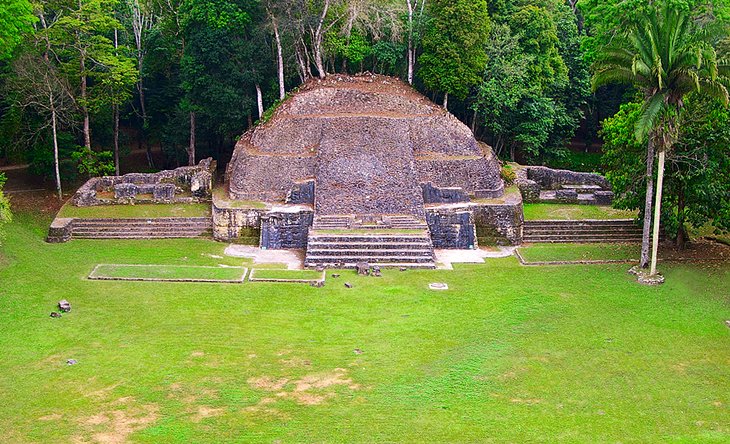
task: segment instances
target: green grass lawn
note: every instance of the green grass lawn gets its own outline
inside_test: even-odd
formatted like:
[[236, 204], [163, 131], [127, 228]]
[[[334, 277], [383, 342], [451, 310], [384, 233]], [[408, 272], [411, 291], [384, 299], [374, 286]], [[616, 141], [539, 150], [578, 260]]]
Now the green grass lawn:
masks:
[[[626, 264], [523, 267], [512, 257], [443, 270], [384, 271], [382, 278], [357, 276], [353, 270], [342, 271], [341, 283], [320, 288], [290, 284], [244, 285], [93, 281], [85, 278], [97, 263], [122, 263], [214, 266], [222, 262], [241, 266], [241, 259], [220, 258], [225, 245], [202, 239], [135, 241], [76, 240], [55, 246], [42, 241], [50, 220], [19, 214], [7, 228], [0, 263], [0, 395], [0, 429], [3, 443], [117, 442], [164, 443], [250, 442], [533, 442], [718, 443], [730, 441], [730, 331], [724, 321], [730, 318], [730, 267], [726, 264], [660, 264], [668, 282], [659, 287], [640, 286], [626, 271]], [[59, 319], [48, 318], [58, 299], [69, 299], [74, 309]], [[428, 291], [430, 282], [447, 282], [448, 291]], [[66, 359], [78, 359], [78, 365], [66, 366]]]
[[637, 216], [637, 212], [633, 211], [621, 210], [614, 209], [610, 207], [593, 205], [549, 204], [540, 203], [538, 204], [524, 204], [524, 214], [525, 220], [571, 220], [594, 219], [632, 219]]
[[641, 244], [635, 244], [548, 244], [534, 244], [526, 247], [522, 247], [518, 250], [526, 262], [574, 261], [601, 261], [616, 260], [631, 261], [638, 260], [640, 256]]
[[146, 279], [167, 280], [201, 280], [234, 281], [241, 282], [247, 268], [240, 267], [200, 266], [178, 265], [146, 265], [124, 264], [100, 264], [94, 268], [89, 277], [102, 279], [106, 278], [131, 279], [137, 279], [142, 280]]
[[309, 280], [307, 281], [321, 280], [323, 276], [322, 271], [310, 270], [292, 270], [257, 268], [253, 272], [253, 278], [258, 279], [294, 280]]
[[148, 204], [126, 205], [111, 205], [84, 207], [77, 207], [68, 203], [61, 208], [57, 217], [76, 218], [145, 218], [168, 217], [208, 217], [211, 213], [211, 206], [209, 203], [191, 204]]

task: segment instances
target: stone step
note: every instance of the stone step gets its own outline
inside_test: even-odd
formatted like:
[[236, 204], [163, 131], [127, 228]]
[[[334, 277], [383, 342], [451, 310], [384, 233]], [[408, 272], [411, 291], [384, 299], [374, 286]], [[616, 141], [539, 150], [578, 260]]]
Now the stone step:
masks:
[[619, 238], [607, 240], [608, 239], [595, 238], [571, 239], [565, 238], [561, 239], [557, 238], [534, 238], [528, 239], [527, 238], [523, 239], [523, 243], [641, 243], [641, 238]]
[[367, 244], [380, 243], [387, 243], [391, 244], [398, 243], [430, 243], [430, 237], [419, 235], [407, 236], [409, 235], [323, 235], [309, 235], [309, 242], [328, 243], [363, 243]]
[[599, 238], [610, 239], [618, 237], [635, 238], [640, 238], [642, 237], [641, 233], [637, 234], [613, 233], [583, 233], [579, 234], [567, 233], [560, 234], [524, 234], [523, 237], [524, 239], [533, 238], [569, 238], [573, 239], [588, 238]]
[[[435, 269], [436, 266], [435, 262], [428, 263], [426, 262], [420, 263], [402, 262], [404, 263], [394, 262], [382, 262], [378, 263], [369, 263], [370, 266], [377, 266], [381, 268], [398, 268], [421, 269]], [[333, 268], [351, 269], [356, 268], [357, 262], [349, 262], [341, 263], [343, 262], [318, 263], [312, 262], [314, 263], [305, 262], [305, 267], [310, 268], [314, 268], [322, 266]]]
[[97, 235], [89, 234], [81, 235], [73, 234], [71, 238], [82, 239], [163, 239], [186, 238], [193, 238], [208, 237], [212, 236], [212, 233], [186, 234], [187, 235], [169, 234], [161, 234], [161, 233], [145, 235], [146, 234], [111, 234]]
[[524, 235], [531, 235], [554, 234], [558, 235], [565, 234], [614, 234], [618, 233], [625, 234], [642, 234], [642, 230], [640, 229], [619, 228], [607, 229], [603, 228], [595, 229], [554, 229], [542, 228], [540, 229], [526, 228], [522, 230]]
[[330, 256], [354, 256], [363, 257], [371, 255], [384, 256], [425, 256], [433, 258], [433, 253], [431, 249], [346, 249], [316, 249], [308, 248], [307, 253], [309, 257]]
[[93, 221], [73, 220], [73, 226], [93, 227], [102, 226], [154, 226], [165, 227], [188, 226], [205, 226], [212, 225], [212, 221], [208, 219], [207, 220], [197, 221], [149, 221], [121, 222]]
[[156, 231], [152, 230], [129, 230], [107, 231], [78, 231], [74, 230], [71, 236], [80, 237], [90, 237], [113, 236], [184, 236], [195, 236], [212, 233], [212, 230], [208, 229], [206, 230], [167, 231], [167, 230]]
[[634, 219], [587, 219], [585, 220], [528, 220], [524, 222], [524, 226], [537, 226], [541, 225], [556, 226], [573, 226], [578, 225], [601, 226], [624, 226], [629, 225], [634, 226], [638, 226]]
[[322, 242], [309, 240], [308, 245], [308, 249], [326, 249], [330, 248], [351, 249], [391, 249], [395, 247], [409, 249], [427, 249], [431, 247], [431, 244], [425, 240], [421, 242], [381, 242], [377, 243], [359, 242]]
[[368, 254], [370, 255], [346, 256], [318, 256], [308, 255], [305, 260], [306, 263], [314, 263], [318, 264], [329, 263], [335, 264], [344, 263], [355, 263], [364, 261], [370, 263], [387, 263], [391, 262], [406, 263], [428, 263], [434, 261], [434, 257], [429, 255], [430, 256], [388, 256]]

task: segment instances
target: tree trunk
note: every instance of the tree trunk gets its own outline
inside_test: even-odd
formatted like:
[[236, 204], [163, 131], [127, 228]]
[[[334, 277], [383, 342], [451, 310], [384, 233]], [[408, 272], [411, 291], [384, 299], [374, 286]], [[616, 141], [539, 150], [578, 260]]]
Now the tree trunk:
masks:
[[118, 177], [120, 174], [119, 149], [119, 106], [114, 104], [113, 109], [114, 122], [113, 135], [114, 155], [115, 173]]
[[284, 100], [286, 93], [285, 89], [284, 72], [283, 52], [278, 27], [278, 25], [276, 21], [272, 19], [275, 38], [276, 45], [277, 49], [277, 68], [279, 87], [279, 94], [280, 100]]
[[330, 0], [324, 0], [324, 4], [322, 12], [318, 22], [316, 30], [309, 29], [312, 31], [312, 41], [315, 61], [315, 65], [317, 69], [320, 79], [326, 79], [326, 71], [324, 67], [322, 52], [322, 45], [324, 30], [324, 23], [330, 4]]
[[473, 134], [476, 135], [477, 119], [478, 115], [476, 110], [477, 109], [473, 110], [473, 115], [471, 123], [471, 129]]
[[[120, 176], [119, 154], [119, 105], [115, 103], [112, 107], [113, 117], [113, 139], [114, 155], [115, 175]], [[114, 41], [115, 55], [117, 55], [118, 45], [118, 31], [115, 27], [114, 32]]]
[[256, 86], [257, 102], [258, 114], [258, 118], [261, 119], [263, 115], [264, 111], [262, 93], [259, 83], [256, 83], [255, 88]]
[[85, 56], [81, 55], [80, 59], [81, 81], [80, 90], [80, 94], [82, 101], [83, 125], [84, 147], [91, 149], [90, 132], [90, 120], [87, 99], [87, 77], [85, 71]]
[[190, 139], [189, 146], [187, 151], [188, 155], [188, 166], [195, 166], [195, 153], [196, 133], [196, 129], [195, 112], [190, 112]]
[[449, 97], [448, 93], [445, 93], [444, 95], [443, 104], [443, 108], [448, 111], [448, 97]]
[[414, 62], [413, 57], [414, 57], [413, 50], [413, 6], [411, 2], [413, 0], [406, 0], [408, 9], [408, 39], [407, 56], [408, 66], [407, 79], [409, 84], [412, 85], [413, 83], [413, 66]]
[[657, 176], [656, 195], [654, 210], [654, 224], [653, 229], [652, 252], [650, 275], [656, 275], [656, 268], [658, 249], [661, 211], [661, 204], [663, 183], [665, 159], [665, 151], [662, 149], [659, 153], [659, 160]]
[[652, 205], [652, 201], [654, 193], [653, 172], [654, 156], [655, 156], [654, 137], [653, 133], [649, 135], [649, 140], [647, 146], [647, 152], [646, 187], [646, 192], [644, 214], [640, 263], [640, 268], [648, 268], [650, 259], [649, 255], [651, 239], [651, 227]]
[[50, 103], [52, 123], [52, 131], [54, 150], [54, 162], [56, 185], [59, 201], [63, 201], [61, 181], [60, 177], [59, 158], [59, 152], [57, 134], [57, 125], [56, 110], [55, 108], [53, 95], [51, 92], [49, 101]]

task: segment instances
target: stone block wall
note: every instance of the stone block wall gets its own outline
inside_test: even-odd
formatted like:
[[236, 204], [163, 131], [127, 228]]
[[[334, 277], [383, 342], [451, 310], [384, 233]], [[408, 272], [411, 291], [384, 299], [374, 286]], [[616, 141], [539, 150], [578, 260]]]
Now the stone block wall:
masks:
[[592, 173], [577, 172], [566, 170], [552, 169], [547, 167], [537, 166], [528, 166], [524, 168], [527, 175], [527, 179], [534, 181], [544, 190], [557, 190], [563, 185], [569, 184], [576, 185], [594, 185], [599, 186], [604, 190], [611, 190], [610, 184], [604, 177], [598, 174]]
[[[78, 189], [70, 201], [76, 206], [87, 206], [138, 203], [191, 203], [211, 200], [213, 181], [216, 168], [216, 162], [210, 158], [201, 161], [198, 165], [182, 167], [172, 170], [167, 170], [156, 173], [132, 173], [121, 176], [108, 176], [91, 179]], [[103, 197], [98, 194], [103, 193], [113, 193], [113, 197]], [[191, 196], [179, 196], [189, 192]]]
[[522, 205], [522, 200], [516, 202], [514, 201], [503, 204], [489, 205], [481, 205], [473, 208], [474, 222], [475, 222], [478, 241], [481, 245], [518, 245], [522, 243], [524, 219]]
[[309, 228], [313, 225], [314, 212], [280, 213], [271, 212], [264, 215], [261, 219], [261, 237], [260, 244], [261, 248], [270, 249], [304, 249], [307, 247]]
[[303, 182], [295, 183], [294, 187], [288, 192], [286, 199], [286, 204], [314, 204], [315, 198], [315, 180], [308, 180]]
[[461, 188], [442, 188], [434, 186], [431, 182], [427, 183], [422, 183], [421, 186], [423, 194], [423, 199], [425, 204], [434, 203], [452, 203], [469, 202], [470, 199], [467, 193]]
[[451, 249], [472, 249], [477, 247], [476, 230], [472, 211], [461, 209], [463, 210], [434, 210], [426, 212], [426, 218], [429, 228], [434, 248]]

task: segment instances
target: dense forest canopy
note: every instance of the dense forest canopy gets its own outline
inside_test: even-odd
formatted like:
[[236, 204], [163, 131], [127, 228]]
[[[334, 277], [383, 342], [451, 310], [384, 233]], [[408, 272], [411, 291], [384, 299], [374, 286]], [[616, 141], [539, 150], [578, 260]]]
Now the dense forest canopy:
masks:
[[[633, 16], [657, 3], [692, 12], [693, 20], [725, 30], [730, 11], [723, 0], [435, 0], [36, 0], [7, 0], [0, 7], [0, 160], [29, 162], [34, 172], [56, 179], [57, 185], [85, 174], [119, 173], [119, 160], [133, 149], [146, 151], [149, 170], [179, 166], [211, 155], [225, 165], [237, 138], [302, 83], [332, 73], [372, 72], [399, 77], [444, 106], [472, 128], [478, 138], [492, 145], [501, 159], [591, 170], [618, 168], [615, 161], [635, 149], [635, 143], [617, 146], [619, 120], [631, 117], [629, 104], [637, 102], [638, 90], [631, 85], [610, 84], [591, 91], [591, 68], [603, 50], [622, 33]], [[692, 107], [717, 123], [725, 115], [707, 108], [723, 104], [693, 100]], [[694, 120], [681, 147], [698, 146], [701, 123]], [[603, 164], [588, 152], [600, 152], [601, 134], [608, 139], [610, 152]], [[724, 165], [724, 151], [715, 143], [710, 148], [713, 165]], [[622, 110], [604, 131], [601, 123], [618, 112]], [[628, 206], [640, 207], [636, 197], [624, 199]], [[723, 38], [714, 42], [721, 53], [727, 45]], [[615, 185], [638, 187], [618, 180]], [[682, 169], [683, 178], [695, 174]]]

